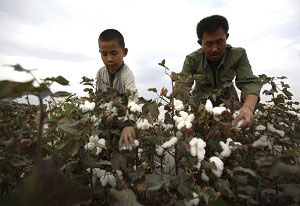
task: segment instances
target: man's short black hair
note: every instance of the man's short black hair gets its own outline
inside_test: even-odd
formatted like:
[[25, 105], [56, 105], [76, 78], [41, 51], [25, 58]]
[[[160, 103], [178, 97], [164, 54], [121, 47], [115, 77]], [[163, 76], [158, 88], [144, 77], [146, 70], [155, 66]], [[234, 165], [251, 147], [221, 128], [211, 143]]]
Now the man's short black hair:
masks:
[[211, 33], [216, 31], [222, 27], [227, 35], [229, 29], [229, 25], [227, 20], [225, 17], [218, 15], [213, 15], [202, 19], [197, 25], [196, 31], [197, 29], [197, 35], [199, 40], [202, 40], [203, 34], [204, 32]]
[[114, 29], [106, 29], [108, 30], [104, 30], [99, 36], [98, 40], [99, 46], [101, 41], [109, 41], [116, 40], [118, 41], [121, 48], [125, 48], [125, 44], [123, 36], [118, 30]]

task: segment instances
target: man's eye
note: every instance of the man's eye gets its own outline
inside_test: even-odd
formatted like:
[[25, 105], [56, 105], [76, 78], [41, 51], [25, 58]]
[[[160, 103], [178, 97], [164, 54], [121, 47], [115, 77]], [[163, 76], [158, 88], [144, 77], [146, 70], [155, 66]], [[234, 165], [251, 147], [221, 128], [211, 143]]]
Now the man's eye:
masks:
[[224, 40], [223, 42], [223, 39], [221, 39], [217, 41], [218, 46], [219, 45], [223, 44]]
[[207, 42], [205, 45], [208, 47], [212, 46], [212, 43], [211, 42]]

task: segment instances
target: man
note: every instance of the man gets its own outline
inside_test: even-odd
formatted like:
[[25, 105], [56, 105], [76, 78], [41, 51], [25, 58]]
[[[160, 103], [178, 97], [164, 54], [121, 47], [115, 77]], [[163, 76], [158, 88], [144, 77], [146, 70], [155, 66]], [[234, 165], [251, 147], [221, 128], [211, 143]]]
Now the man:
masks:
[[[198, 42], [201, 46], [201, 48], [188, 55], [185, 60], [182, 71], [182, 74], [194, 75], [197, 74], [198, 78], [193, 93], [200, 98], [205, 94], [209, 93], [216, 89], [223, 89], [222, 94], [215, 103], [219, 104], [221, 98], [227, 99], [233, 96], [238, 101], [238, 95], [233, 85], [227, 88], [223, 88], [226, 83], [231, 82], [235, 78], [236, 85], [241, 91], [241, 99], [243, 105], [238, 116], [234, 119], [233, 123], [237, 124], [240, 120], [244, 119], [244, 123], [240, 127], [248, 127], [254, 119], [253, 114], [256, 104], [259, 100], [261, 85], [259, 78], [253, 75], [252, 70], [247, 57], [246, 52], [243, 48], [236, 48], [232, 47], [226, 43], [229, 36], [228, 32], [229, 28], [228, 21], [224, 16], [214, 15], [202, 19], [197, 25], [197, 30]], [[194, 82], [189, 81], [187, 84], [191, 88]]]

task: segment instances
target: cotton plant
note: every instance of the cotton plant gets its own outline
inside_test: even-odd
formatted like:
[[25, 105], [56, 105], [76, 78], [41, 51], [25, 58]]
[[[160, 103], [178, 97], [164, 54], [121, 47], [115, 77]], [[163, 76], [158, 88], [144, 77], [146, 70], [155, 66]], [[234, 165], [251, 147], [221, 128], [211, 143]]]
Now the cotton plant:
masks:
[[98, 135], [92, 135], [91, 137], [90, 135], [89, 142], [83, 147], [87, 150], [94, 150], [92, 149], [96, 148], [96, 155], [100, 154], [102, 152], [102, 148], [105, 148], [105, 143], [106, 143], [105, 139], [101, 138], [99, 139]]
[[197, 137], [193, 138], [189, 143], [190, 147], [190, 154], [194, 157], [198, 156], [197, 157], [200, 162], [204, 159], [206, 151], [205, 150], [206, 144], [207, 143], [200, 138], [195, 138]]
[[219, 157], [213, 156], [212, 158], [211, 156], [209, 160], [212, 164], [212, 162], [215, 163], [216, 167], [216, 169], [212, 168], [211, 171], [215, 176], [220, 177], [221, 177], [224, 167], [224, 163], [223, 162]]
[[176, 137], [172, 137], [167, 141], [165, 142], [161, 145], [157, 145], [156, 150], [156, 152], [158, 156], [162, 156], [165, 150], [169, 149], [170, 148], [176, 144], [178, 140], [178, 138]]
[[[226, 143], [225, 143], [222, 141], [220, 141], [219, 145], [220, 145], [222, 149], [222, 153], [221, 151], [220, 156], [221, 158], [228, 157], [231, 155], [232, 151], [234, 151], [236, 149], [236, 145], [243, 145], [239, 142], [234, 142], [231, 138], [227, 138]], [[230, 145], [231, 141], [235, 146]]]
[[273, 133], [276, 133], [282, 137], [286, 136], [285, 135], [285, 132], [281, 130], [279, 130], [275, 128], [274, 129], [274, 125], [268, 122], [267, 125], [267, 130]]
[[214, 116], [218, 116], [222, 114], [222, 113], [226, 111], [230, 112], [230, 110], [223, 106], [213, 107], [213, 104], [212, 103], [208, 98], [205, 105], [205, 110], [209, 113], [213, 114]]
[[[115, 176], [110, 172], [106, 172], [108, 171], [98, 168], [94, 168], [92, 171], [92, 176], [93, 174], [92, 180], [94, 185], [96, 183], [96, 179], [99, 178], [100, 182], [103, 187], [107, 187], [105, 186], [109, 185], [114, 188], [117, 184], [117, 179], [123, 179], [123, 174], [121, 170], [116, 170], [116, 174], [117, 178]], [[90, 169], [89, 167], [86, 171], [90, 173]]]
[[205, 171], [202, 171], [201, 175], [201, 179], [206, 182], [210, 181], [209, 180], [209, 178], [206, 174]]
[[84, 103], [84, 104], [79, 105], [79, 107], [83, 113], [85, 113], [89, 111], [93, 111], [95, 107], [95, 103], [93, 102], [89, 102], [87, 99]]
[[118, 111], [117, 107], [113, 106], [113, 101], [109, 101], [111, 102], [105, 103], [100, 105], [99, 107], [103, 109], [106, 108], [107, 112], [111, 113], [111, 116], [118, 116]]
[[184, 111], [180, 111], [178, 116], [175, 115], [173, 118], [175, 122], [175, 124], [178, 130], [180, 130], [185, 127], [185, 128], [190, 129], [192, 127], [192, 123], [195, 117], [194, 114], [188, 114], [188, 113]]

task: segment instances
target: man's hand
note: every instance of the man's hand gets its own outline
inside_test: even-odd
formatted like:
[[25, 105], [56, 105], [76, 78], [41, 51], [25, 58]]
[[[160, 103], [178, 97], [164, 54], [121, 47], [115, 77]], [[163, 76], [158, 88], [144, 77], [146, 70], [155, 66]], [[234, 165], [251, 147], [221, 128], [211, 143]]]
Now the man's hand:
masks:
[[238, 111], [240, 111], [236, 118], [234, 119], [232, 123], [235, 125], [236, 125], [240, 122], [238, 121], [244, 120], [240, 127], [244, 128], [249, 127], [252, 123], [254, 119], [253, 113], [254, 113], [255, 106], [258, 100], [258, 96], [254, 94], [250, 94], [245, 97], [245, 99], [244, 104], [240, 110]]
[[129, 147], [134, 145], [134, 139], [136, 138], [135, 129], [131, 126], [127, 126], [129, 127], [124, 127], [121, 134], [119, 144], [119, 149], [123, 149], [122, 148], [125, 143], [125, 147], [128, 148], [129, 148]]

